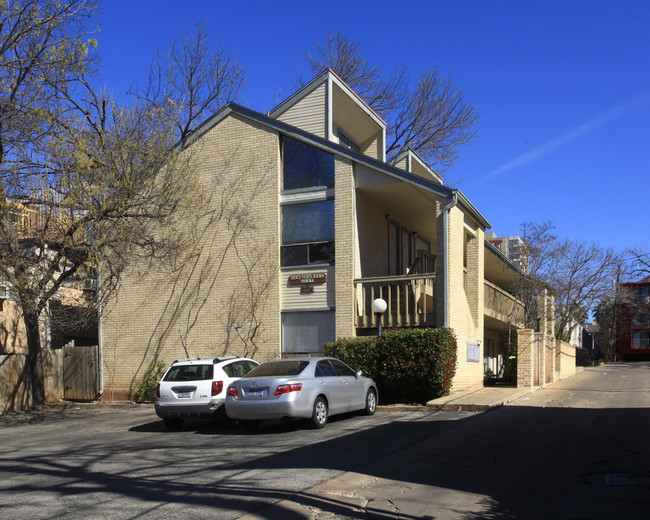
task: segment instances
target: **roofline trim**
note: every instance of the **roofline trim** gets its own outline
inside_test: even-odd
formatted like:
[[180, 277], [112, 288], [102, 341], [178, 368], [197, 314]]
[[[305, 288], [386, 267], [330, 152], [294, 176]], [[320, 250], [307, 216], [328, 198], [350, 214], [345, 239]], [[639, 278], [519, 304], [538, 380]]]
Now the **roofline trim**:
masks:
[[298, 140], [308, 143], [337, 155], [342, 156], [382, 173], [425, 189], [429, 191], [447, 198], [452, 198], [454, 194], [458, 195], [459, 202], [478, 222], [484, 229], [490, 229], [491, 225], [487, 220], [464, 195], [460, 190], [451, 188], [423, 178], [415, 174], [409, 173], [394, 166], [350, 149], [342, 145], [327, 140], [298, 128], [235, 103], [230, 103], [206, 120], [186, 138], [176, 144], [173, 151], [179, 151], [191, 145], [203, 135], [232, 113], [249, 119]]

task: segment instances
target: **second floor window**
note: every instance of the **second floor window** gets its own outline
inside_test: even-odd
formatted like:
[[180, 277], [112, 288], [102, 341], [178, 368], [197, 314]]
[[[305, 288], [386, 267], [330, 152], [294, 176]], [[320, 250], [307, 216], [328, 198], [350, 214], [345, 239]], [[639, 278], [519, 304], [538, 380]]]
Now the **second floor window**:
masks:
[[332, 188], [334, 184], [334, 156], [317, 148], [285, 136], [282, 141], [283, 183], [282, 187], [283, 191], [310, 188]]
[[334, 199], [282, 205], [282, 237], [281, 266], [304, 265], [323, 263], [334, 264]]

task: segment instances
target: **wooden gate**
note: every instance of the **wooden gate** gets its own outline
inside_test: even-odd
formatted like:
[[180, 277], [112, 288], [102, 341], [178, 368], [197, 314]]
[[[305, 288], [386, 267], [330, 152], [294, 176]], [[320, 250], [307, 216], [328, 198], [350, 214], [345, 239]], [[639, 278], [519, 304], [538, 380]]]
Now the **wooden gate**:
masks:
[[99, 357], [98, 346], [64, 346], [63, 372], [64, 392], [64, 399], [69, 400], [94, 400], [98, 398], [99, 394], [98, 376], [99, 368]]

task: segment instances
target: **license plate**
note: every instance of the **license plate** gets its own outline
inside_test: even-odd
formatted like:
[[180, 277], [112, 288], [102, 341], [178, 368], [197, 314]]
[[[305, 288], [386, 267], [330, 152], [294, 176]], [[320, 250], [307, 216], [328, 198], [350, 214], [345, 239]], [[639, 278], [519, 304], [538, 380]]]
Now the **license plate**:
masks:
[[191, 392], [178, 392], [177, 397], [180, 398], [191, 398]]
[[255, 390], [249, 390], [249, 396], [254, 397], [259, 397], [264, 395], [264, 390], [262, 389], [259, 389]]

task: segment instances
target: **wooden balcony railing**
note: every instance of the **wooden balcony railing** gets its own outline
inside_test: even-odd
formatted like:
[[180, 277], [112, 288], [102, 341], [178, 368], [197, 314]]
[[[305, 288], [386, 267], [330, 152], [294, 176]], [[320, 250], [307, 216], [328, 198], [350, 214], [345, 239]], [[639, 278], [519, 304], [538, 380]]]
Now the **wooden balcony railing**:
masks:
[[435, 288], [435, 274], [411, 275], [354, 279], [355, 303], [355, 327], [360, 328], [375, 328], [377, 324], [377, 318], [372, 312], [372, 302], [377, 298], [383, 298], [387, 303], [387, 311], [381, 316], [382, 322], [382, 327], [434, 327], [436, 323]]

